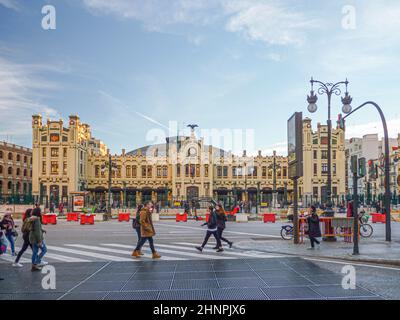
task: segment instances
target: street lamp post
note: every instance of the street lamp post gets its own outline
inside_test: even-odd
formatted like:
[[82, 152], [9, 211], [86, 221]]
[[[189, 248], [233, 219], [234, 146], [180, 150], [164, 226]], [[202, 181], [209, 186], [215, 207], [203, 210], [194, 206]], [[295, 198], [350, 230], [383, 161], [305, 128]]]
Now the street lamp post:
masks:
[[314, 91], [314, 84], [318, 84], [320, 86], [316, 92], [320, 95], [326, 95], [328, 99], [328, 118], [327, 122], [328, 130], [328, 156], [327, 188], [326, 194], [327, 198], [327, 210], [331, 215], [333, 211], [332, 208], [332, 159], [331, 155], [332, 151], [332, 131], [331, 108], [331, 103], [332, 95], [334, 94], [338, 96], [341, 95], [341, 91], [340, 87], [343, 83], [346, 88], [345, 96], [342, 99], [343, 106], [342, 111], [346, 114], [351, 112], [351, 106], [352, 98], [349, 94], [347, 89], [349, 84], [348, 80], [335, 83], [324, 83], [320, 81], [311, 78], [311, 90], [310, 95], [306, 98], [309, 104], [308, 108], [309, 112], [313, 113], [317, 111], [317, 107], [316, 102], [318, 101], [318, 97]]
[[280, 169], [281, 167], [276, 161], [276, 151], [273, 151], [273, 164], [271, 164], [268, 168], [271, 170], [273, 170], [273, 208], [276, 208], [277, 196], [277, 177], [276, 172], [277, 174], [277, 169]]
[[107, 219], [110, 219], [111, 217], [111, 197], [112, 177], [112, 171], [117, 169], [117, 165], [116, 163], [112, 161], [112, 157], [110, 152], [108, 152], [108, 161], [107, 161], [101, 166], [101, 170], [104, 172], [106, 169], [108, 172], [108, 195], [107, 212], [107, 216], [106, 214]]
[[388, 131], [386, 119], [381, 108], [376, 102], [368, 101], [358, 107], [352, 111], [347, 114], [342, 120], [345, 121], [345, 119], [360, 109], [366, 106], [366, 105], [370, 105], [374, 106], [380, 115], [383, 126], [384, 132], [384, 142], [385, 146], [384, 163], [384, 167], [385, 177], [384, 181], [385, 191], [384, 202], [384, 206], [386, 210], [386, 241], [391, 242], [391, 201], [390, 178], [390, 161], [389, 140]]

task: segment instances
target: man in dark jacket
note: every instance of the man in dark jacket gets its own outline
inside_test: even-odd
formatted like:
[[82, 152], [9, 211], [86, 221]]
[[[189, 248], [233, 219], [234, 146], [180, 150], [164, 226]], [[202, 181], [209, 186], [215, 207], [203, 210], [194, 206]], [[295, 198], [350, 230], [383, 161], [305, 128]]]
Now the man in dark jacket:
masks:
[[216, 252], [222, 252], [224, 251], [222, 247], [221, 241], [218, 235], [217, 220], [217, 214], [213, 207], [210, 207], [209, 210], [210, 213], [208, 221], [201, 226], [203, 226], [207, 225], [207, 232], [204, 240], [202, 246], [198, 247], [195, 248], [201, 252], [202, 252], [212, 234], [215, 238], [217, 243], [216, 248], [218, 248]]
[[307, 217], [308, 227], [308, 231], [311, 244], [311, 247], [308, 249], [314, 249], [315, 247], [315, 243], [317, 243], [319, 249], [320, 242], [315, 238], [320, 238], [321, 236], [321, 232], [319, 222], [319, 217], [317, 213], [316, 208], [315, 206], [311, 206], [311, 216]]

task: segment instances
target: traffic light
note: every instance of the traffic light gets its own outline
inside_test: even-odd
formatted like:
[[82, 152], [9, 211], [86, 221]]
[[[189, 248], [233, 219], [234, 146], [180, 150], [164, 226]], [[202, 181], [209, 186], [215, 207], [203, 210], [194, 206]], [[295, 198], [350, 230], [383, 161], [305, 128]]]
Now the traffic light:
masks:
[[352, 175], [357, 175], [358, 173], [358, 157], [357, 155], [353, 155], [351, 158], [351, 172], [354, 174]]
[[369, 160], [368, 163], [368, 170], [369, 178], [370, 180], [375, 179], [375, 169], [373, 160]]
[[366, 159], [364, 158], [360, 158], [358, 161], [358, 176], [361, 178], [366, 176]]
[[343, 118], [342, 114], [339, 114], [338, 119], [338, 124], [340, 129], [345, 130], [345, 120]]

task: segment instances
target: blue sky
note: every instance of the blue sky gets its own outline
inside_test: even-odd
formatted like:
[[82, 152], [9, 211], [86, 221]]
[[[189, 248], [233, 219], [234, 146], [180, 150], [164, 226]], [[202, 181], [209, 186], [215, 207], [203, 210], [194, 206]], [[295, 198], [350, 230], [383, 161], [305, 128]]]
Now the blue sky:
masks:
[[[382, 105], [388, 119], [391, 135], [395, 138], [400, 130], [399, 104], [400, 56], [400, 7], [399, 1], [359, 0], [334, 1], [278, 0], [140, 0], [102, 0], [44, 1], [0, 0], [0, 138], [27, 146], [31, 146], [31, 115], [37, 112], [52, 119], [67, 119], [69, 114], [79, 114], [82, 120], [91, 125], [94, 136], [101, 139], [116, 153], [125, 148], [129, 150], [148, 144], [147, 133], [161, 124], [167, 126], [169, 121], [177, 121], [182, 129], [186, 124], [196, 123], [203, 129], [253, 129], [255, 134], [254, 148], [269, 154], [275, 149], [282, 154], [286, 153], [286, 122], [293, 112], [302, 111], [315, 122], [323, 122], [327, 115], [325, 98], [320, 96], [318, 113], [310, 115], [307, 111], [306, 95], [310, 92], [309, 77], [331, 82], [344, 80], [348, 76], [354, 107], [370, 99]], [[376, 113], [371, 109], [361, 112], [348, 121], [347, 137], [382, 131]], [[56, 30], [41, 29], [42, 6], [52, 4], [56, 10]], [[355, 9], [355, 29], [343, 29], [342, 20], [349, 16], [341, 10], [350, 5]], [[333, 113], [335, 117], [341, 110], [340, 97], [333, 99]]]

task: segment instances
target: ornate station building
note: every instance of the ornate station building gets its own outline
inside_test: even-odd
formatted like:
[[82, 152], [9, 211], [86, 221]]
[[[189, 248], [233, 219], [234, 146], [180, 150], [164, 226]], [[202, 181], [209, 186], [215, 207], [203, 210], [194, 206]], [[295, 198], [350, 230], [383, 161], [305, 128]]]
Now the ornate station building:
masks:
[[[91, 135], [90, 125], [83, 123], [77, 115], [70, 116], [67, 128], [62, 120], [54, 121], [49, 120], [43, 125], [41, 115], [34, 115], [32, 119], [33, 137], [33, 194], [40, 199], [56, 203], [69, 201], [71, 194], [81, 191], [88, 191], [91, 203], [106, 202], [109, 185], [109, 168], [111, 167], [111, 191], [114, 205], [131, 207], [146, 200], [151, 200], [163, 203], [185, 200], [189, 200], [193, 197], [213, 197], [221, 201], [229, 202], [242, 200], [254, 204], [258, 201], [263, 206], [269, 206], [274, 201], [277, 205], [291, 201], [293, 191], [292, 182], [288, 178], [288, 161], [286, 156], [263, 156], [260, 151], [257, 156], [248, 156], [245, 151], [240, 155], [235, 155], [204, 143], [204, 139], [196, 137], [193, 129], [190, 136], [169, 137], [163, 144], [147, 146], [128, 152], [124, 150], [118, 155], [111, 155], [105, 145]], [[299, 191], [303, 201], [310, 202], [322, 198], [326, 181], [326, 126], [319, 126], [317, 132], [312, 131], [311, 120], [305, 119], [303, 124], [304, 138], [304, 176], [300, 181]], [[333, 190], [333, 194], [345, 197], [345, 168], [340, 164], [344, 156], [344, 132], [338, 129], [333, 131]], [[112, 166], [108, 165], [110, 157]]]

